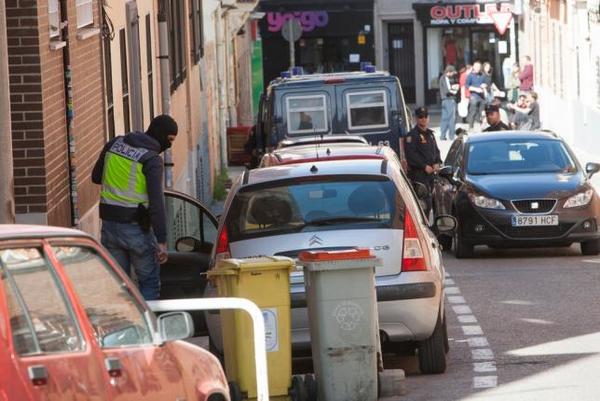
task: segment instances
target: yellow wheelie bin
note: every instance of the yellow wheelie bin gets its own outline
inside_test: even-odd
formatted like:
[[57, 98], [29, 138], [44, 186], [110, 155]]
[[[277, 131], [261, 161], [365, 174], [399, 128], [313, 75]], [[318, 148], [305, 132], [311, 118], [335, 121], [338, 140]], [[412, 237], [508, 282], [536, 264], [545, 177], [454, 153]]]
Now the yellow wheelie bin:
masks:
[[[292, 384], [291, 324], [289, 273], [296, 268], [294, 262], [291, 258], [263, 256], [243, 259], [227, 259], [219, 261], [214, 269], [208, 273], [208, 277], [217, 287], [219, 296], [246, 298], [257, 304], [263, 314], [265, 325], [268, 376], [270, 398], [285, 400], [290, 393], [293, 400], [300, 399], [294, 395], [299, 392], [304, 393], [303, 382], [295, 378]], [[257, 397], [256, 376], [254, 362], [252, 319], [243, 311], [225, 310], [221, 313], [221, 326], [226, 373], [232, 389], [232, 396], [240, 390], [243, 398], [252, 399]]]

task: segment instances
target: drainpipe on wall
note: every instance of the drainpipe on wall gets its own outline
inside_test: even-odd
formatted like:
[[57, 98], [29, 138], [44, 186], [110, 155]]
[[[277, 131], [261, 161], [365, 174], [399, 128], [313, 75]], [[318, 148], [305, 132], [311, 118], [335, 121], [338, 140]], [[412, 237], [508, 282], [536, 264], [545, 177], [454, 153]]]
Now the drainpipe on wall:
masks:
[[0, 224], [7, 224], [16, 222], [15, 221], [13, 178], [13, 168], [12, 147], [10, 97], [9, 78], [9, 71], [7, 45], [7, 38], [5, 0], [0, 0], [0, 147], [3, 151], [3, 157], [0, 158], [0, 192]]
[[216, 26], [215, 33], [216, 47], [217, 83], [218, 100], [219, 110], [219, 124], [221, 169], [226, 169], [228, 163], [227, 156], [226, 132], [227, 122], [227, 111], [226, 68], [226, 56], [224, 53], [226, 50], [226, 34], [223, 33], [226, 29], [226, 11], [221, 13], [219, 8], [216, 12]]
[[63, 50], [64, 85], [65, 91], [66, 126], [67, 132], [67, 151], [69, 171], [69, 188], [71, 212], [71, 226], [76, 227], [79, 225], [79, 218], [77, 180], [75, 162], [75, 142], [73, 133], [74, 129], [73, 86], [72, 88], [72, 73], [70, 55], [68, 17], [68, 7], [67, 0], [60, 0], [60, 12], [63, 20], [62, 24], [62, 39], [65, 43]]
[[[169, 59], [169, 42], [167, 16], [168, 16], [167, 1], [162, 0], [158, 2], [159, 9], [158, 16], [159, 38], [159, 49], [160, 73], [162, 114], [170, 114], [170, 82]], [[171, 149], [167, 149], [164, 153], [165, 179], [165, 185], [168, 189], [173, 187], [173, 161]]]

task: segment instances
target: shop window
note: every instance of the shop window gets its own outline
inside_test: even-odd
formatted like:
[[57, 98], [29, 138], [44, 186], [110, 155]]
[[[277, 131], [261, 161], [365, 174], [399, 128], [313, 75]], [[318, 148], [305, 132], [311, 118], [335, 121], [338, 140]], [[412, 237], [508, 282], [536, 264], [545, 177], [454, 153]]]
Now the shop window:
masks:
[[355, 93], [348, 93], [346, 95], [348, 126], [350, 129], [367, 128], [382, 128], [388, 126], [388, 106], [386, 93], [383, 91], [375, 91]]
[[48, 5], [49, 29], [50, 38], [58, 37], [60, 34], [60, 14], [58, 6], [58, 0], [49, 0]]
[[327, 132], [328, 126], [326, 100], [325, 95], [311, 95], [309, 96], [291, 96], [286, 98], [287, 112], [288, 133], [295, 134], [317, 132]]
[[93, 0], [76, 0], [77, 25], [77, 28], [81, 28], [93, 24]]

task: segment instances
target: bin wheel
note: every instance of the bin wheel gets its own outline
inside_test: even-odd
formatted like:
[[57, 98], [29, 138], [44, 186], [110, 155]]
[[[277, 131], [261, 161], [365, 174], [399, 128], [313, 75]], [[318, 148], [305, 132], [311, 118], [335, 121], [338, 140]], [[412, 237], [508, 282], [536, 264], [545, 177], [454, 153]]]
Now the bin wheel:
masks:
[[241, 390], [238, 384], [234, 381], [231, 381], [228, 383], [230, 392], [230, 397], [231, 401], [242, 401], [243, 399]]
[[309, 401], [317, 401], [318, 396], [317, 389], [317, 383], [313, 374], [306, 374], [304, 377], [305, 386], [306, 390], [306, 400]]
[[307, 397], [305, 385], [304, 380], [299, 376], [293, 376], [291, 388], [290, 392], [291, 400], [294, 401], [306, 401]]

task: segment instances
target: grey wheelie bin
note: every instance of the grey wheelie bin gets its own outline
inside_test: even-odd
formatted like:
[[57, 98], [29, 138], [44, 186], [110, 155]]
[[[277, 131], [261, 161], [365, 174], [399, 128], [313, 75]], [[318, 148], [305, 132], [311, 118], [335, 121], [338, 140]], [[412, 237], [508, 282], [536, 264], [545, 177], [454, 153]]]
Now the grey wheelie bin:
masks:
[[377, 401], [378, 357], [379, 345], [377, 308], [375, 288], [375, 266], [380, 265], [380, 260], [374, 257], [368, 249], [350, 249], [345, 251], [322, 252], [305, 251], [300, 254], [300, 262], [304, 267], [304, 276], [310, 329], [313, 364], [316, 377], [319, 401]]

